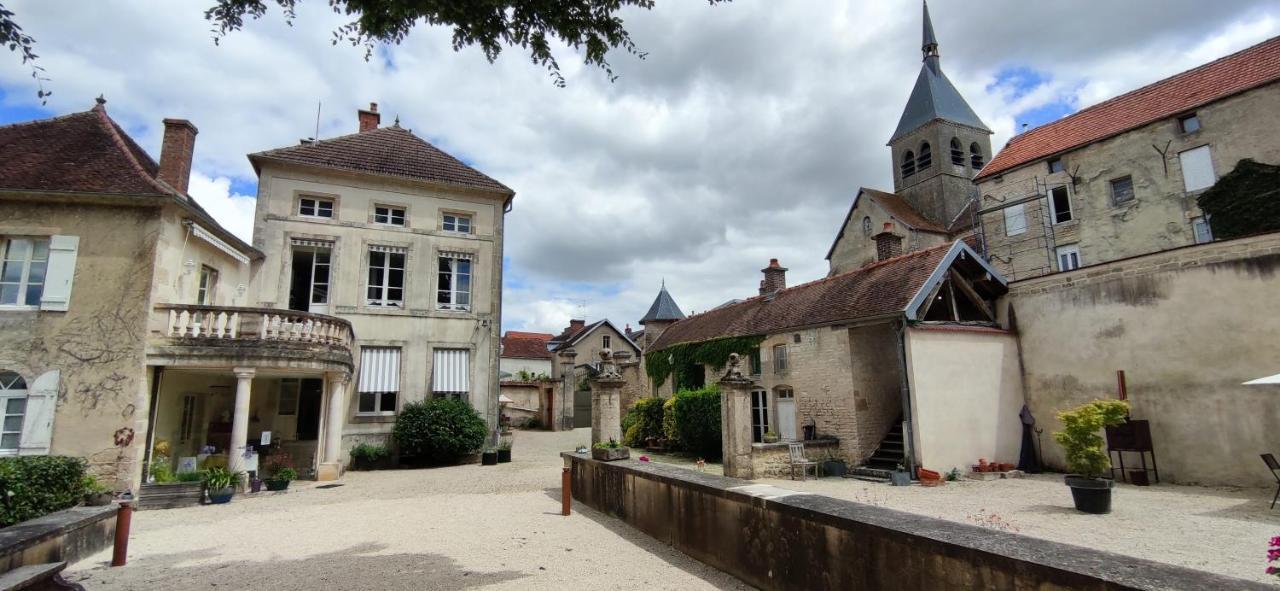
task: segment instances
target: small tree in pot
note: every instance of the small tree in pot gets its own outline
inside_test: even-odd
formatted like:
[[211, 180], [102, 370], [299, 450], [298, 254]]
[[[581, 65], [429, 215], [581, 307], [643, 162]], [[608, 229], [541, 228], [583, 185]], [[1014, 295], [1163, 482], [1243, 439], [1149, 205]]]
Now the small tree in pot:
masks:
[[1053, 434], [1054, 438], [1065, 450], [1068, 467], [1073, 473], [1066, 476], [1065, 481], [1071, 489], [1075, 506], [1079, 511], [1096, 514], [1110, 513], [1111, 494], [1114, 481], [1100, 478], [1111, 466], [1108, 454], [1104, 450], [1104, 440], [1100, 434], [1104, 427], [1123, 424], [1127, 420], [1129, 409], [1127, 402], [1115, 400], [1096, 400], [1071, 410], [1060, 412], [1058, 417], [1065, 427]]

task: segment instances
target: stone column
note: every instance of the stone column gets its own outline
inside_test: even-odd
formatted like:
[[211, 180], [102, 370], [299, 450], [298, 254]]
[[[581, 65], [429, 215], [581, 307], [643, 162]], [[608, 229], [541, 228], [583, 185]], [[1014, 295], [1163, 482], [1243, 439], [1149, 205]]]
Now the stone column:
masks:
[[340, 458], [341, 448], [341, 439], [346, 411], [345, 396], [346, 387], [349, 381], [349, 373], [335, 373], [329, 375], [329, 386], [328, 415], [326, 420], [323, 460], [317, 472], [317, 480], [325, 481], [338, 479], [342, 473], [342, 466]]
[[722, 398], [722, 442], [724, 475], [751, 480], [754, 476], [752, 461], [751, 406], [751, 392], [756, 385], [743, 374], [739, 366], [740, 359], [737, 353], [730, 355], [728, 370], [719, 382]]
[[254, 368], [234, 368], [234, 373], [237, 379], [236, 393], [235, 397], [228, 465], [232, 473], [244, 471], [244, 454], [247, 447], [247, 440], [250, 406], [251, 384], [256, 372]]
[[612, 355], [610, 349], [604, 349], [600, 352], [601, 362], [601, 369], [590, 381], [592, 392], [592, 444], [610, 440], [623, 441], [620, 423], [621, 415], [620, 396], [622, 387], [625, 383], [612, 360]]

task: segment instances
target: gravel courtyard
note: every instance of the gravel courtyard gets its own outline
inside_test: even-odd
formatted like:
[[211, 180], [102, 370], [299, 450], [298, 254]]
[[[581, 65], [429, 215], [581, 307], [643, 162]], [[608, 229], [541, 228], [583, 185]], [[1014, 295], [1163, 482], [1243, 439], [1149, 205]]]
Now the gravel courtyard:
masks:
[[254, 499], [236, 499], [229, 505], [140, 512], [135, 514], [128, 567], [108, 569], [109, 549], [74, 565], [68, 577], [90, 590], [215, 589], [266, 589], [277, 591], [312, 589], [360, 590], [563, 589], [750, 589], [736, 579], [695, 561], [609, 517], [575, 504], [573, 516], [560, 517], [560, 452], [590, 440], [589, 428], [565, 433], [517, 432], [512, 463], [491, 467], [471, 465], [437, 469], [347, 473], [342, 487], [327, 489], [308, 488], [294, 493]]

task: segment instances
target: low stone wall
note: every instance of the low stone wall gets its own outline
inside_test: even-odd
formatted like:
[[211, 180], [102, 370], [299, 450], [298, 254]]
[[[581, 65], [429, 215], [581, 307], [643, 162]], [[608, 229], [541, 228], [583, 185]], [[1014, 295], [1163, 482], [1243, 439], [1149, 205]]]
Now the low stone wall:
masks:
[[572, 496], [580, 503], [617, 518], [696, 559], [764, 590], [875, 589], [1043, 589], [1088, 589], [1093, 590], [1158, 589], [1214, 590], [1270, 589], [1266, 585], [1010, 533], [811, 494], [801, 494], [774, 487], [665, 465], [632, 461], [600, 462], [583, 455], [564, 453], [572, 462]]
[[[751, 458], [754, 478], [791, 478], [791, 465], [788, 446], [792, 442], [780, 442], [776, 443], [752, 443]], [[806, 458], [812, 461], [821, 462], [830, 453], [839, 454], [839, 441], [834, 439], [825, 439], [797, 442], [804, 444]]]
[[112, 545], [114, 540], [117, 506], [113, 505], [93, 507], [76, 507], [17, 524], [0, 530], [0, 572], [7, 572], [21, 566], [63, 561], [70, 564]]

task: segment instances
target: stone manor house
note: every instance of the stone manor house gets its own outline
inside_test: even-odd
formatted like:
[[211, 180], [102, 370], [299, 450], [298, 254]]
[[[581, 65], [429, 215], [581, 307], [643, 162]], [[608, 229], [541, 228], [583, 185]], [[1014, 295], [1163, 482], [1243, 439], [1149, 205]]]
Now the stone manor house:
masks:
[[[263, 455], [286, 451], [299, 473], [326, 480], [340, 476], [347, 448], [359, 441], [385, 442], [399, 408], [431, 396], [464, 398], [495, 426], [504, 222], [514, 191], [441, 151], [399, 125], [381, 126], [376, 104], [358, 112], [358, 133], [250, 154], [259, 181], [252, 246], [220, 226], [187, 192], [197, 128], [186, 120], [166, 119], [160, 161], [156, 162], [109, 117], [102, 98], [90, 111], [0, 128], [0, 250], [4, 257], [0, 287], [0, 395], [5, 414], [0, 454], [62, 454], [89, 457], [94, 472], [116, 475], [118, 489], [136, 488], [149, 464], [163, 459], [176, 466], [200, 460], [252, 470]], [[132, 443], [117, 448], [114, 437], [132, 432]]]
[[[1276, 164], [1280, 153], [1280, 37], [1017, 135], [993, 158], [989, 130], [943, 73], [938, 42], [925, 6], [921, 70], [889, 143], [894, 191], [859, 188], [828, 252], [828, 277], [788, 287], [785, 268], [775, 259], [765, 267], [758, 295], [647, 329], [641, 342], [646, 356], [736, 336], [761, 339], [741, 368], [751, 382], [747, 412], [725, 419], [749, 422], [749, 430], [726, 424], [726, 472], [746, 478], [787, 475], [785, 442], [804, 439], [811, 459], [835, 454], [873, 474], [900, 464], [944, 472], [986, 460], [1019, 462], [1024, 405], [1045, 434], [1039, 453], [1050, 467], [1065, 468], [1061, 450], [1047, 435], [1058, 428], [1057, 412], [1096, 398], [1119, 396], [1117, 379], [1126, 383], [1133, 419], [1148, 422], [1160, 479], [1188, 483], [1259, 485], [1272, 481], [1257, 454], [1280, 449], [1280, 399], [1243, 382], [1280, 371], [1274, 343], [1280, 319], [1254, 310], [1280, 292], [1274, 269], [1280, 257], [1280, 232], [1219, 241], [1194, 199], [1244, 158]], [[691, 366], [646, 389], [664, 397], [674, 389], [712, 383], [724, 376], [724, 367]], [[769, 431], [782, 438], [778, 445], [763, 441]]]

